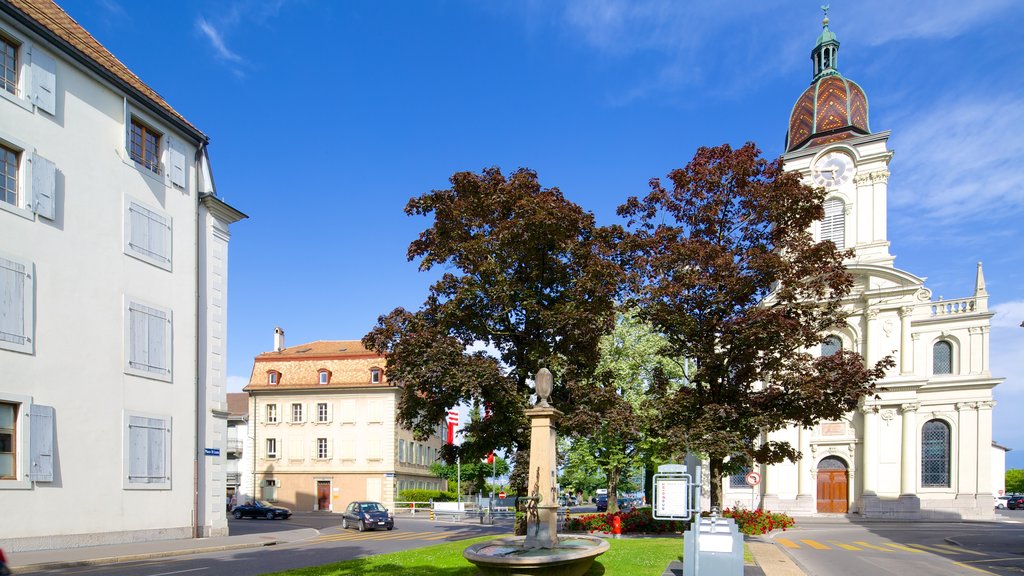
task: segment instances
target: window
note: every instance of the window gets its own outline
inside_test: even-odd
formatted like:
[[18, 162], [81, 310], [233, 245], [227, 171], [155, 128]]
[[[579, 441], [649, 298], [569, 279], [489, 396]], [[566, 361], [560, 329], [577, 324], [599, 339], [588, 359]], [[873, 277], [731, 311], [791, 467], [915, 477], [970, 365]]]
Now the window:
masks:
[[952, 345], [949, 341], [940, 340], [933, 345], [933, 374], [952, 374], [953, 369], [952, 362]]
[[405, 439], [399, 439], [398, 444], [398, 463], [405, 463]]
[[160, 174], [160, 140], [163, 135], [132, 116], [130, 128], [129, 151], [130, 158], [144, 167], [155, 173]]
[[372, 368], [371, 371], [371, 383], [376, 384], [381, 383], [381, 377], [382, 373], [379, 368]]
[[159, 211], [145, 206], [133, 200], [126, 198], [125, 229], [125, 253], [131, 256], [171, 271], [172, 255], [172, 221], [171, 217]]
[[7, 402], [0, 402], [0, 480], [9, 480], [17, 478], [17, 453], [16, 448], [17, 444], [16, 425], [19, 405]]
[[19, 160], [20, 153], [0, 143], [0, 201], [15, 206], [19, 206], [19, 200], [18, 196], [19, 186]]
[[18, 56], [18, 45], [5, 37], [0, 36], [0, 74], [0, 83], [2, 88], [11, 94], [16, 95], [17, 91], [19, 71]]
[[835, 354], [842, 349], [842, 340], [837, 336], [832, 335], [827, 337], [823, 342], [821, 346], [821, 356], [830, 356]]
[[277, 438], [266, 438], [266, 459], [275, 459], [278, 457], [277, 444]]
[[295, 403], [291, 405], [291, 410], [292, 416], [291, 421], [294, 423], [299, 423], [303, 422], [303, 405], [300, 403]]
[[171, 368], [171, 314], [170, 310], [149, 305], [127, 298], [126, 321], [126, 351], [127, 363], [126, 372], [140, 376], [170, 381], [172, 373]]
[[317, 438], [317, 458], [322, 459], [327, 459], [329, 456], [328, 447], [328, 443], [327, 438]]
[[737, 473], [733, 474], [729, 477], [729, 488], [750, 488], [746, 481], [746, 476], [751, 470], [749, 466], [743, 466]]
[[0, 349], [29, 353], [33, 353], [34, 311], [34, 290], [33, 285], [34, 269], [30, 262], [0, 255]]
[[328, 422], [328, 403], [318, 403], [317, 408], [317, 422], [324, 423]]
[[262, 492], [262, 499], [271, 502], [276, 502], [276, 491], [280, 484], [277, 479], [267, 479], [263, 481]]
[[275, 371], [268, 371], [268, 385], [277, 385], [280, 380], [280, 373]]
[[835, 245], [838, 250], [843, 250], [845, 246], [845, 206], [842, 200], [834, 198], [825, 201], [824, 207], [825, 211], [825, 216], [821, 223], [821, 241], [831, 240]]
[[170, 488], [170, 422], [169, 418], [138, 414], [127, 414], [127, 426], [126, 441], [127, 473], [124, 488]]
[[278, 413], [276, 404], [268, 404], [266, 407], [266, 423], [278, 423]]
[[320, 370], [318, 373], [318, 383], [321, 385], [325, 385], [329, 383], [330, 376], [330, 372], [326, 370]]
[[922, 426], [921, 455], [921, 487], [950, 487], [950, 464], [951, 460], [950, 447], [950, 428], [946, 423], [940, 420], [930, 420]]

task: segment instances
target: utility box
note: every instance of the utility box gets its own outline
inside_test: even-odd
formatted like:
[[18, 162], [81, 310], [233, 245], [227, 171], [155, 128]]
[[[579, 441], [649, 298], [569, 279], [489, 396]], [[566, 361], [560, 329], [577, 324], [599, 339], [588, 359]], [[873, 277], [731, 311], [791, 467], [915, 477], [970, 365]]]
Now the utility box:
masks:
[[734, 520], [730, 518], [707, 517], [701, 518], [694, 522], [684, 536], [684, 576], [743, 576], [743, 538]]

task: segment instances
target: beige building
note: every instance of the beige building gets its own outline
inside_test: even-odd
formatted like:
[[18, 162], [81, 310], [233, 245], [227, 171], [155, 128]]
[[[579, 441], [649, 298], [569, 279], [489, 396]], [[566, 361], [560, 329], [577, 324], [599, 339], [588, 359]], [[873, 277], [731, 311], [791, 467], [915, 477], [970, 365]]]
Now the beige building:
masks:
[[429, 465], [437, 460], [442, 441], [441, 430], [425, 442], [415, 441], [410, 432], [399, 427], [395, 418], [400, 389], [385, 379], [383, 357], [365, 349], [359, 341], [321, 341], [284, 348], [284, 332], [279, 328], [275, 330], [274, 350], [256, 356], [248, 386], [250, 426], [253, 436], [253, 472], [248, 491], [261, 498], [299, 510], [322, 510], [339, 511], [352, 500], [373, 500], [392, 507], [401, 489], [444, 489], [446, 481], [430, 474]]

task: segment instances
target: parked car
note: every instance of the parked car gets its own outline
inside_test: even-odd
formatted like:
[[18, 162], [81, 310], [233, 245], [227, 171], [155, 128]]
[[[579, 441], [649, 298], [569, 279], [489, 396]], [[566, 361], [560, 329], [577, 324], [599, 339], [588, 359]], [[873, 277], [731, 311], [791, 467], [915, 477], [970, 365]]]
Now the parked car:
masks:
[[292, 514], [291, 510], [287, 508], [274, 505], [265, 501], [258, 500], [249, 503], [236, 506], [232, 509], [232, 514], [235, 519], [240, 519], [244, 517], [255, 518], [263, 517], [269, 520], [278, 519], [288, 519]]
[[0, 576], [10, 576], [11, 572], [7, 566], [7, 561], [2, 549], [0, 549]]
[[608, 506], [608, 495], [598, 495], [596, 499], [596, 512], [607, 512]]
[[1009, 498], [1006, 502], [1006, 508], [1011, 510], [1024, 509], [1024, 496], [1014, 496]]
[[370, 529], [386, 528], [388, 531], [393, 530], [395, 524], [393, 514], [379, 502], [357, 501], [349, 504], [345, 509], [342, 515], [342, 528], [346, 529], [353, 525], [361, 532]]
[[1006, 509], [1006, 504], [1010, 496], [995, 496], [994, 499], [994, 507], [997, 509]]

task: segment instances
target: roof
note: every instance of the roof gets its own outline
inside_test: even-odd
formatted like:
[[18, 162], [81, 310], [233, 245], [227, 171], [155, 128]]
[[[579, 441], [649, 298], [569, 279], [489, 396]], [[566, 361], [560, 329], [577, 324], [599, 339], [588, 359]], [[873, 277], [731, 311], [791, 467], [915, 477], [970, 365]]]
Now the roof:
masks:
[[109, 80], [122, 83], [129, 89], [181, 123], [196, 136], [204, 141], [208, 138], [166, 102], [158, 93], [148, 86], [59, 6], [51, 0], [0, 0], [0, 7], [6, 6], [12, 8], [30, 20], [25, 24], [33, 24], [40, 28], [35, 32], [52, 35], [56, 45], [60, 45], [69, 55], [83, 58], [111, 76]]
[[257, 361], [268, 359], [299, 359], [311, 357], [325, 357], [368, 356], [379, 356], [374, 352], [367, 350], [359, 340], [348, 340], [328, 341], [322, 340], [309, 343], [301, 344], [285, 348], [280, 351], [273, 351], [261, 353], [256, 357]]
[[247, 393], [227, 393], [227, 403], [228, 411], [231, 416], [245, 416], [248, 414], [249, 396]]

